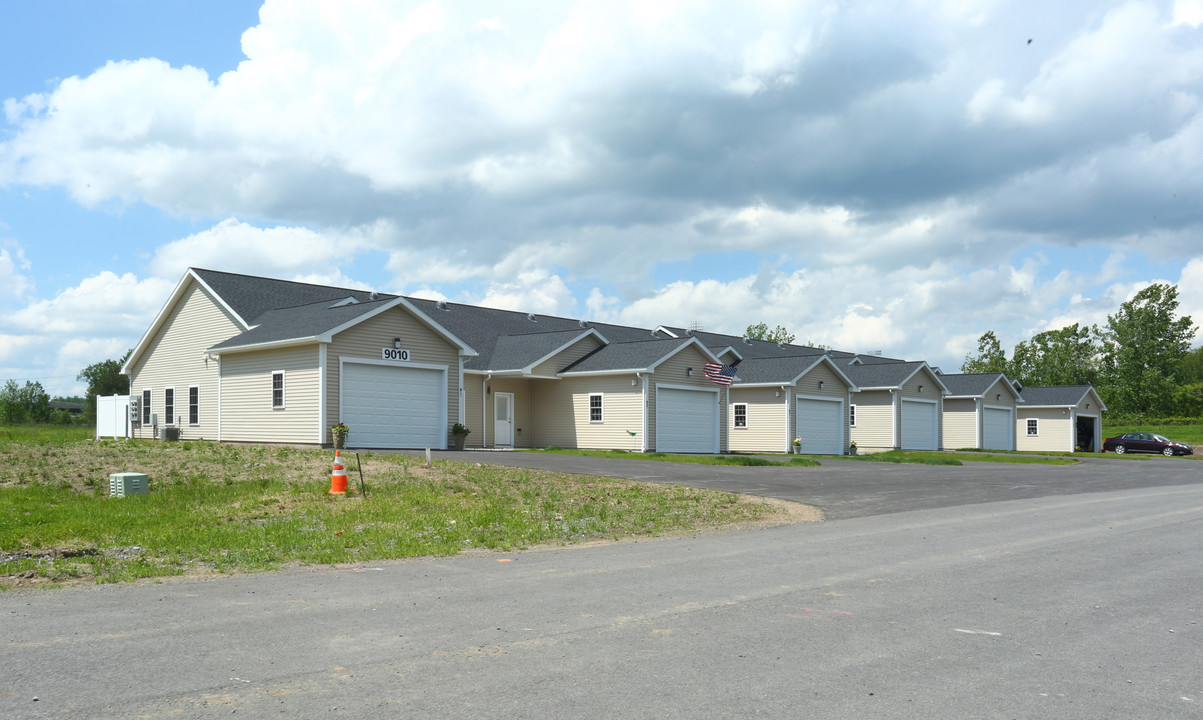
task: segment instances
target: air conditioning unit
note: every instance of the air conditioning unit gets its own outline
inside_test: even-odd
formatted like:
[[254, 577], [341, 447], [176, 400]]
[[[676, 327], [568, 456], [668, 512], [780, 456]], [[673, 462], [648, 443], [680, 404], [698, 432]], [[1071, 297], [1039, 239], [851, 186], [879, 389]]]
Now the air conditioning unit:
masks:
[[160, 434], [159, 439], [163, 441], [179, 441], [180, 429], [177, 427], [162, 427], [160, 430]]
[[115, 498], [131, 495], [146, 495], [149, 491], [148, 475], [141, 473], [124, 472], [110, 474], [110, 497]]

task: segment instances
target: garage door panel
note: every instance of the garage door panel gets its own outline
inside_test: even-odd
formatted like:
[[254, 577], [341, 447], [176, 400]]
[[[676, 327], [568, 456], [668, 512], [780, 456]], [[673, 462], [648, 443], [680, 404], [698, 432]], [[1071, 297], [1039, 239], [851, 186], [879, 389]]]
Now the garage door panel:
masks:
[[842, 455], [844, 434], [843, 420], [844, 416], [842, 402], [799, 398], [797, 404], [795, 436], [802, 439], [801, 451], [806, 454], [823, 454]]
[[715, 392], [680, 389], [658, 388], [656, 412], [656, 450], [662, 452], [718, 453], [718, 396]]
[[901, 406], [902, 423], [901, 438], [901, 445], [903, 450], [938, 450], [937, 435], [938, 426], [936, 412], [937, 407], [935, 403], [928, 403], [903, 400]]
[[1011, 411], [1006, 409], [984, 408], [983, 421], [983, 449], [1013, 450], [1011, 438], [1011, 434], [1014, 424]]
[[437, 369], [349, 363], [344, 365], [341, 383], [341, 419], [351, 430], [348, 443], [361, 447], [398, 448], [446, 447], [445, 418], [445, 371]]

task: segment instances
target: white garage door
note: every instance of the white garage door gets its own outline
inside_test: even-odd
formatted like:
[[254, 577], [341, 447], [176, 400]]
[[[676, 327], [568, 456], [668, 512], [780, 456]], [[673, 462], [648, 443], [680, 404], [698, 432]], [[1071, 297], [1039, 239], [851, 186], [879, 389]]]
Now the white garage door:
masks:
[[658, 388], [656, 414], [656, 451], [663, 452], [714, 453], [719, 451], [718, 393], [710, 391]]
[[796, 436], [802, 439], [801, 451], [806, 454], [825, 454], [842, 455], [844, 433], [843, 420], [844, 416], [842, 403], [835, 401], [808, 399], [799, 398], [797, 402]]
[[1007, 409], [984, 408], [983, 425], [983, 449], [1012, 450], [1011, 433], [1014, 426], [1011, 411]]
[[345, 363], [342, 368], [340, 399], [341, 403], [340, 418], [350, 429], [348, 445], [352, 447], [387, 448], [446, 448], [446, 370], [356, 363]]
[[901, 445], [903, 450], [938, 450], [937, 431], [936, 403], [929, 403], [903, 400], [901, 406], [902, 425], [901, 438]]

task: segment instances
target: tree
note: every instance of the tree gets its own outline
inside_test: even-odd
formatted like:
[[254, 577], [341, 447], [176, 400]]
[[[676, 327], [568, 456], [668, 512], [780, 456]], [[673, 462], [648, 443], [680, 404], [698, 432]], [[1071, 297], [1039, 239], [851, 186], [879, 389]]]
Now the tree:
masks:
[[52, 415], [49, 406], [50, 398], [39, 382], [28, 381], [22, 386], [18, 386], [15, 380], [8, 379], [0, 393], [0, 424], [8, 425], [48, 421]]
[[1101, 333], [1102, 345], [1101, 382], [1107, 406], [1118, 414], [1170, 415], [1174, 412], [1180, 372], [1196, 329], [1189, 316], [1175, 318], [1178, 304], [1176, 285], [1158, 283], [1149, 286], [1137, 293], [1133, 299], [1122, 304], [1118, 313], [1108, 316], [1107, 327]]
[[1045, 331], [1016, 345], [1009, 365], [1012, 375], [1025, 385], [1039, 386], [1095, 384], [1098, 379], [1098, 373], [1100, 346], [1096, 340], [1099, 331], [1093, 326], [1082, 326], [1075, 323], [1064, 328]]
[[85, 412], [88, 418], [94, 419], [96, 411], [96, 396], [100, 396], [129, 394], [129, 378], [121, 373], [121, 368], [129, 357], [132, 349], [119, 360], [106, 360], [87, 366], [77, 376], [77, 381], [86, 381], [88, 386], [85, 398]]
[[764, 340], [776, 343], [783, 343], [788, 344], [793, 342], [795, 335], [789, 332], [784, 326], [778, 325], [771, 331], [768, 328], [766, 323], [761, 322], [756, 324], [748, 326], [745, 333], [746, 337], [753, 339]]
[[1006, 355], [997, 337], [993, 331], [987, 331], [978, 340], [978, 356], [967, 355], [961, 369], [965, 373], [1003, 373], [1012, 378], [1011, 367], [1007, 360]]

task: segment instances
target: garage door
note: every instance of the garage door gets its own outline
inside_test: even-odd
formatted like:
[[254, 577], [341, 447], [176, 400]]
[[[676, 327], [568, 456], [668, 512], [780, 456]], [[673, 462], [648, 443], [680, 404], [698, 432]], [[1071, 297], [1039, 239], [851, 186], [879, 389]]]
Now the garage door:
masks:
[[799, 398], [797, 402], [796, 431], [795, 437], [802, 438], [801, 451], [806, 454], [824, 454], [843, 455], [844, 426], [843, 422], [844, 416], [842, 403], [835, 401], [808, 399]]
[[719, 451], [718, 393], [710, 391], [658, 388], [656, 414], [656, 450], [662, 452], [715, 453]]
[[1013, 450], [1011, 436], [1013, 427], [1012, 412], [1007, 409], [1001, 409], [985, 408], [983, 420], [983, 448], [999, 450]]
[[348, 445], [352, 447], [387, 448], [446, 448], [446, 370], [356, 363], [345, 363], [343, 367], [340, 387], [341, 419], [350, 429]]
[[936, 403], [929, 403], [903, 400], [901, 404], [902, 427], [901, 438], [902, 449], [911, 450], [938, 450], [937, 437], [937, 430]]

